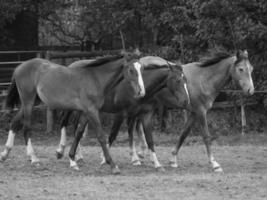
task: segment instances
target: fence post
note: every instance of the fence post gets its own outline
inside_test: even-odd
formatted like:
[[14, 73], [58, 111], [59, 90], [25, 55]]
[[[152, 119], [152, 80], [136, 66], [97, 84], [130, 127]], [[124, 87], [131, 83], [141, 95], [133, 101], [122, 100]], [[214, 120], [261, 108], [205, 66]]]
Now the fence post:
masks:
[[36, 58], [41, 58], [41, 52], [36, 52]]
[[52, 110], [48, 108], [47, 109], [46, 113], [47, 117], [47, 125], [46, 132], [49, 133], [53, 131], [54, 118], [54, 114], [53, 110]]
[[242, 130], [241, 134], [244, 135], [245, 135], [246, 127], [246, 119], [245, 110], [245, 106], [244, 102], [243, 95], [241, 95], [241, 116]]

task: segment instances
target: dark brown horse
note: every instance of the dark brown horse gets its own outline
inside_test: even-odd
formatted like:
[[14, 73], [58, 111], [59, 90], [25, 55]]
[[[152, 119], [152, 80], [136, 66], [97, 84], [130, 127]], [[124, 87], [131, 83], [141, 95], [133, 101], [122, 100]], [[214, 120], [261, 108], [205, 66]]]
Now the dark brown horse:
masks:
[[129, 95], [134, 95], [141, 97], [145, 95], [144, 85], [141, 73], [141, 65], [136, 54], [126, 53], [124, 55], [103, 57], [79, 68], [69, 68], [52, 63], [50, 61], [38, 58], [27, 61], [17, 67], [13, 73], [12, 82], [6, 101], [7, 106], [13, 108], [16, 103], [20, 101], [21, 106], [19, 111], [13, 119], [11, 123], [8, 138], [4, 150], [0, 155], [0, 160], [5, 161], [14, 144], [15, 134], [23, 127], [24, 136], [27, 147], [27, 154], [30, 158], [32, 163], [38, 163], [39, 161], [33, 149], [31, 141], [31, 114], [34, 103], [37, 96], [47, 105], [49, 109], [64, 109], [77, 110], [83, 112], [91, 126], [94, 130], [100, 143], [108, 163], [111, 167], [113, 173], [119, 173], [119, 170], [113, 161], [108, 151], [105, 137], [99, 117], [99, 110], [103, 105], [106, 94], [115, 87], [123, 79], [131, 85]]
[[[129, 93], [129, 85], [123, 80], [110, 94], [106, 96], [104, 105], [101, 109], [101, 111], [112, 113], [120, 113], [123, 118], [126, 116], [130, 116], [132, 117], [141, 112], [143, 113], [150, 109], [151, 105], [154, 106], [153, 96], [160, 90], [163, 88], [167, 88], [175, 97], [180, 104], [188, 104], [188, 94], [186, 88], [186, 81], [184, 76], [182, 70], [181, 66], [170, 63], [163, 59], [158, 57], [149, 56], [140, 59], [141, 64], [144, 68], [143, 74], [143, 78], [145, 85], [146, 91], [146, 95], [142, 98], [137, 100], [132, 97]], [[79, 126], [77, 130], [76, 136], [73, 145], [76, 147], [71, 148], [69, 156], [72, 157], [75, 155], [76, 150], [79, 141], [82, 136], [83, 131], [87, 122], [86, 118], [82, 117], [79, 122]], [[61, 135], [61, 139], [57, 153], [58, 157], [61, 157], [63, 153], [66, 141], [66, 132], [64, 127], [67, 125], [67, 119], [63, 119], [62, 130]], [[155, 153], [154, 146], [152, 138], [148, 138], [149, 143], [149, 147], [153, 155], [153, 159], [156, 168], [162, 168], [158, 161]], [[137, 165], [139, 160], [135, 160], [135, 151], [133, 151], [133, 157], [132, 162]], [[79, 159], [81, 156], [78, 149], [77, 155], [76, 159]], [[73, 63], [70, 67], [77, 65], [77, 63]], [[78, 166], [75, 166], [75, 169], [78, 169]], [[66, 114], [67, 118], [70, 115]], [[129, 128], [132, 127], [129, 123]], [[133, 147], [132, 143], [130, 146]]]
[[[216, 97], [220, 91], [231, 79], [235, 80], [242, 89], [244, 94], [251, 95], [254, 93], [254, 87], [251, 75], [253, 68], [249, 61], [247, 51], [238, 51], [236, 55], [233, 56], [227, 53], [219, 52], [201, 62], [196, 62], [183, 65], [183, 70], [186, 77], [189, 91], [190, 100], [190, 104], [187, 121], [177, 144], [172, 152], [171, 165], [173, 167], [177, 167], [177, 155], [180, 148], [190, 131], [193, 124], [197, 122], [200, 126], [202, 135], [206, 148], [210, 164], [215, 172], [221, 172], [223, 171], [218, 162], [216, 162], [214, 157], [211, 152], [211, 142], [212, 142], [207, 123], [207, 111], [211, 108]], [[180, 103], [176, 101], [172, 94], [165, 88], [155, 94], [155, 98], [163, 105], [168, 108], [177, 109], [181, 107]], [[136, 116], [137, 132], [142, 132], [143, 130], [141, 125], [147, 116], [141, 116]], [[116, 131], [113, 131], [109, 138], [113, 141], [118, 133], [119, 127], [116, 127]], [[123, 119], [119, 115], [113, 124], [121, 124]], [[144, 135], [151, 134], [151, 131], [150, 131]], [[131, 137], [133, 133], [129, 133]], [[144, 144], [147, 141], [143, 141]]]

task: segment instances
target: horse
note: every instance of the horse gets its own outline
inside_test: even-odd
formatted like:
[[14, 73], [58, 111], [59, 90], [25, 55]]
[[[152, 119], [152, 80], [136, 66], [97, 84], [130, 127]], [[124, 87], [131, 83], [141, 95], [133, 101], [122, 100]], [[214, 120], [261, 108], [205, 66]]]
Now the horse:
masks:
[[[181, 66], [173, 63], [168, 62], [160, 57], [148, 56], [140, 59], [140, 63], [141, 63], [144, 69], [143, 74], [143, 78], [145, 85], [147, 93], [143, 98], [139, 99], [134, 99], [128, 94], [129, 88], [125, 81], [122, 81], [110, 94], [106, 96], [104, 104], [100, 111], [112, 113], [121, 113], [122, 117], [127, 116], [133, 116], [140, 112], [146, 112], [147, 109], [150, 109], [151, 100], [156, 93], [163, 88], [167, 88], [175, 97], [180, 104], [188, 104], [188, 95], [185, 76], [183, 74]], [[79, 125], [77, 129], [74, 141], [71, 149], [68, 156], [73, 157], [75, 154], [77, 148], [77, 159], [82, 158], [78, 144], [79, 142], [87, 122], [86, 118], [81, 117], [79, 121]], [[66, 132], [65, 128], [67, 124], [68, 120], [69, 114], [65, 114], [65, 119], [63, 116], [61, 127], [61, 138], [59, 146], [56, 153], [58, 158], [62, 157], [64, 151], [66, 140]], [[157, 169], [161, 170], [163, 169], [156, 156], [153, 141], [150, 146], [151, 153], [153, 157], [153, 161]], [[136, 154], [134, 149], [132, 149], [132, 162], [137, 165], [138, 165], [140, 161], [136, 159]], [[71, 67], [76, 66], [76, 62], [70, 66]], [[79, 169], [77, 164], [73, 169]], [[101, 163], [102, 164], [106, 162], [104, 158]], [[130, 147], [134, 147], [131, 143]]]
[[[254, 91], [254, 86], [251, 74], [253, 70], [253, 67], [250, 63], [248, 56], [248, 52], [239, 50], [235, 55], [223, 52], [217, 52], [199, 62], [195, 62], [182, 65], [184, 73], [186, 77], [188, 86], [190, 101], [190, 106], [186, 106], [188, 117], [181, 134], [172, 152], [172, 156], [170, 160], [171, 167], [178, 168], [177, 160], [178, 152], [189, 133], [194, 123], [199, 123], [203, 140], [206, 147], [209, 163], [210, 163], [214, 172], [223, 172], [223, 170], [219, 163], [216, 161], [211, 151], [212, 138], [209, 131], [207, 121], [207, 113], [212, 107], [214, 101], [220, 91], [231, 79], [235, 80], [242, 89], [243, 93], [246, 95], [253, 95]], [[164, 106], [169, 109], [179, 109], [184, 106], [179, 104], [170, 92], [165, 88], [155, 94], [155, 98]], [[123, 120], [122, 116], [118, 116], [114, 121], [115, 130], [111, 132], [109, 139], [109, 143], [114, 141], [118, 133], [119, 127]], [[147, 133], [143, 133], [144, 130], [137, 115], [135, 120], [137, 133], [147, 135], [151, 134], [151, 130]], [[144, 148], [146, 142], [143, 137], [141, 137], [143, 146], [139, 156], [144, 157]], [[129, 133], [130, 137], [133, 133]], [[131, 136], [129, 140], [133, 140]], [[146, 119], [142, 119], [143, 122]]]
[[36, 58], [26, 61], [17, 67], [14, 72], [12, 78], [12, 83], [9, 89], [6, 101], [6, 107], [13, 108], [19, 101], [21, 106], [19, 111], [13, 119], [12, 119], [4, 151], [0, 155], [0, 160], [5, 161], [14, 145], [15, 134], [21, 129], [23, 130], [27, 153], [33, 165], [39, 165], [40, 160], [36, 155], [33, 148], [31, 140], [31, 117], [32, 109], [37, 96], [50, 110], [59, 109], [67, 109], [80, 111], [84, 114], [96, 133], [99, 142], [103, 150], [106, 159], [111, 168], [113, 174], [121, 173], [118, 167], [113, 161], [107, 148], [106, 141], [99, 117], [99, 111], [103, 104], [106, 95], [111, 90], [123, 79], [130, 84], [131, 95], [139, 98], [145, 95], [145, 90], [141, 72], [142, 67], [139, 61], [139, 55], [134, 53], [124, 52], [122, 55], [108, 56], [100, 58], [82, 67], [76, 68], [68, 68], [64, 66], [58, 65], [44, 59]]

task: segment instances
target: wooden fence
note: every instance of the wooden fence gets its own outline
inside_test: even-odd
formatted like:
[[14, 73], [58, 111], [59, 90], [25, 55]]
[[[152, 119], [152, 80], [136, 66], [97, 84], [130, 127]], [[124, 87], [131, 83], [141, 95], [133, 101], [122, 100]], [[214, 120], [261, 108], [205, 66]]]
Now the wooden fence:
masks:
[[[111, 55], [118, 54], [121, 50], [108, 50], [104, 51], [82, 52], [64, 52], [42, 51], [0, 51], [0, 61], [3, 56], [12, 54], [16, 55], [16, 61], [10, 61], [3, 60], [5, 61], [0, 62], [0, 87], [1, 91], [0, 96], [0, 102], [6, 95], [6, 88], [10, 85], [10, 81], [14, 68], [21, 63], [26, 60], [34, 57], [47, 58], [45, 59], [56, 61], [54, 60], [59, 60], [58, 62], [63, 65], [67, 64], [66, 59], [87, 59], [99, 56], [107, 55]], [[244, 102], [244, 99], [242, 95], [240, 95], [240, 99], [237, 104], [241, 110], [242, 135], [245, 135], [246, 121], [245, 106], [255, 105], [257, 103], [252, 101], [248, 102]], [[48, 110], [47, 113], [47, 131], [52, 131], [54, 122], [53, 124], [54, 119], [52, 111]], [[215, 102], [213, 109], [233, 107], [237, 105], [228, 101], [224, 102]], [[242, 90], [223, 90], [223, 92], [230, 93], [242, 93]], [[255, 91], [256, 94], [261, 93], [267, 94], [267, 91]], [[33, 55], [24, 60], [25, 54]], [[0, 112], [4, 112], [2, 109]]]

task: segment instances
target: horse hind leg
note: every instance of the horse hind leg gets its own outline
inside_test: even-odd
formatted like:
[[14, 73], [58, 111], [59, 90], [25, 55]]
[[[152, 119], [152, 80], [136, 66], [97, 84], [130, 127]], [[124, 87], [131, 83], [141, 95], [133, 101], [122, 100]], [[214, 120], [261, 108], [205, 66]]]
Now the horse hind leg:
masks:
[[24, 109], [23, 110], [24, 117], [23, 124], [23, 133], [25, 141], [26, 146], [26, 150], [27, 156], [29, 156], [31, 163], [31, 164], [35, 164], [38, 166], [40, 161], [38, 157], [36, 156], [32, 143], [31, 139], [32, 135], [31, 124], [31, 116], [34, 103], [35, 99], [35, 94], [34, 97], [30, 98], [28, 98], [28, 101], [23, 101], [22, 100]]
[[0, 153], [0, 161], [5, 161], [7, 159], [10, 152], [14, 145], [15, 135], [15, 134], [21, 129], [22, 125], [23, 112], [21, 108], [19, 111], [12, 120], [10, 126], [10, 128], [8, 134], [8, 138], [6, 142], [4, 151]]
[[64, 155], [65, 148], [66, 146], [67, 136], [66, 132], [66, 128], [65, 126], [61, 128], [61, 135], [59, 144], [57, 149], [56, 150], [56, 155], [57, 159], [61, 159]]
[[60, 122], [61, 132], [60, 141], [57, 149], [56, 150], [56, 155], [57, 159], [61, 159], [63, 157], [66, 145], [67, 140], [66, 127], [69, 121], [69, 120], [71, 113], [70, 111], [63, 111], [63, 112]]

